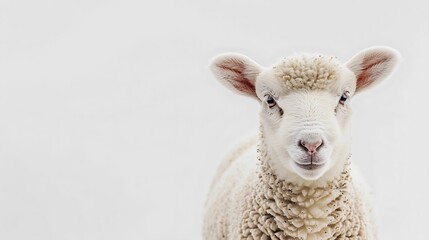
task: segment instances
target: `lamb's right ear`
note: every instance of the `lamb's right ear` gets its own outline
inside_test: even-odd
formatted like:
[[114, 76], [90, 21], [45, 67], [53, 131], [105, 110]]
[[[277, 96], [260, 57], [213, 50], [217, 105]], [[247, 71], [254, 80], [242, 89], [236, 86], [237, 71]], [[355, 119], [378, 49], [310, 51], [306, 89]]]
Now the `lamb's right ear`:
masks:
[[225, 53], [217, 56], [213, 58], [210, 65], [210, 69], [219, 81], [227, 87], [237, 93], [253, 97], [258, 99], [255, 90], [255, 84], [256, 78], [263, 69], [256, 63], [247, 57], [243, 55], [234, 53]]

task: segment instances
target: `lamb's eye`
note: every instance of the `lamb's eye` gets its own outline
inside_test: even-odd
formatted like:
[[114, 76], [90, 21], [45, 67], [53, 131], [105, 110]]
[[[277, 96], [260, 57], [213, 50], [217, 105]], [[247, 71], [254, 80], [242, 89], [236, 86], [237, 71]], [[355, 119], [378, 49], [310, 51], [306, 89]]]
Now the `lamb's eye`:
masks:
[[275, 106], [276, 105], [276, 101], [274, 100], [272, 96], [268, 95], [266, 97], [266, 101], [267, 105], [271, 108]]
[[344, 105], [346, 101], [348, 98], [348, 92], [347, 92], [343, 93], [343, 94], [340, 98], [339, 103], [343, 105]]

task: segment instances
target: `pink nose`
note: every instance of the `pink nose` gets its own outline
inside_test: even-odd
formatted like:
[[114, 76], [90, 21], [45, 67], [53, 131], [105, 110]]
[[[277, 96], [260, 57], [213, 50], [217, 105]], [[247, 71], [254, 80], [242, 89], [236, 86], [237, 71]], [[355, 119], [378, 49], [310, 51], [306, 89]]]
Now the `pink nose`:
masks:
[[311, 155], [317, 152], [318, 149], [323, 145], [323, 141], [320, 139], [321, 140], [311, 141], [305, 141], [301, 140], [299, 144], [303, 150], [307, 151], [310, 155]]

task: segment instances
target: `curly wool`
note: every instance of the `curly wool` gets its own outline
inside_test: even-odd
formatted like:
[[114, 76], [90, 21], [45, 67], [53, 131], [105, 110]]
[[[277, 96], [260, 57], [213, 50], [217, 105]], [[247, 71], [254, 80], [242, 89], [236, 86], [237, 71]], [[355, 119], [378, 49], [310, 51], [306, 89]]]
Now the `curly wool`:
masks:
[[268, 156], [263, 142], [258, 146], [259, 158], [261, 165], [258, 182], [253, 191], [248, 197], [245, 203], [240, 232], [242, 239], [270, 239], [293, 240], [319, 240], [338, 239], [360, 240], [369, 239], [366, 235], [364, 218], [359, 199], [352, 186], [348, 162], [340, 176], [321, 187], [313, 187], [297, 185], [277, 178], [268, 164]]
[[327, 88], [336, 78], [337, 80], [340, 70], [340, 64], [335, 58], [321, 55], [314, 56], [310, 55], [301, 55], [299, 56], [289, 57], [284, 59], [281, 63], [274, 67], [275, 74], [281, 81], [284, 87], [290, 90], [322, 90]]

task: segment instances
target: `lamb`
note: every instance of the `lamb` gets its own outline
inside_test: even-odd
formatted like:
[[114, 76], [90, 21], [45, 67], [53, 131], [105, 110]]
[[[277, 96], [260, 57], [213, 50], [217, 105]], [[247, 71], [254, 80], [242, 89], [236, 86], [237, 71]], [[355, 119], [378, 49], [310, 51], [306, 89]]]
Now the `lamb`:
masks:
[[373, 47], [361, 51], [344, 64], [334, 57], [316, 54], [303, 54], [285, 58], [272, 68], [263, 68], [246, 56], [230, 53], [217, 56], [213, 59], [210, 68], [218, 80], [224, 85], [237, 93], [248, 96], [258, 101], [261, 106], [259, 136], [242, 143], [225, 158], [217, 172], [211, 186], [205, 208], [203, 232], [204, 239], [262, 239], [303, 240], [354, 239], [371, 240], [376, 239], [376, 230], [367, 197], [368, 192], [351, 162], [351, 137], [349, 124], [351, 116], [350, 99], [355, 95], [377, 84], [390, 75], [396, 67], [400, 57], [396, 50], [386, 47]]

